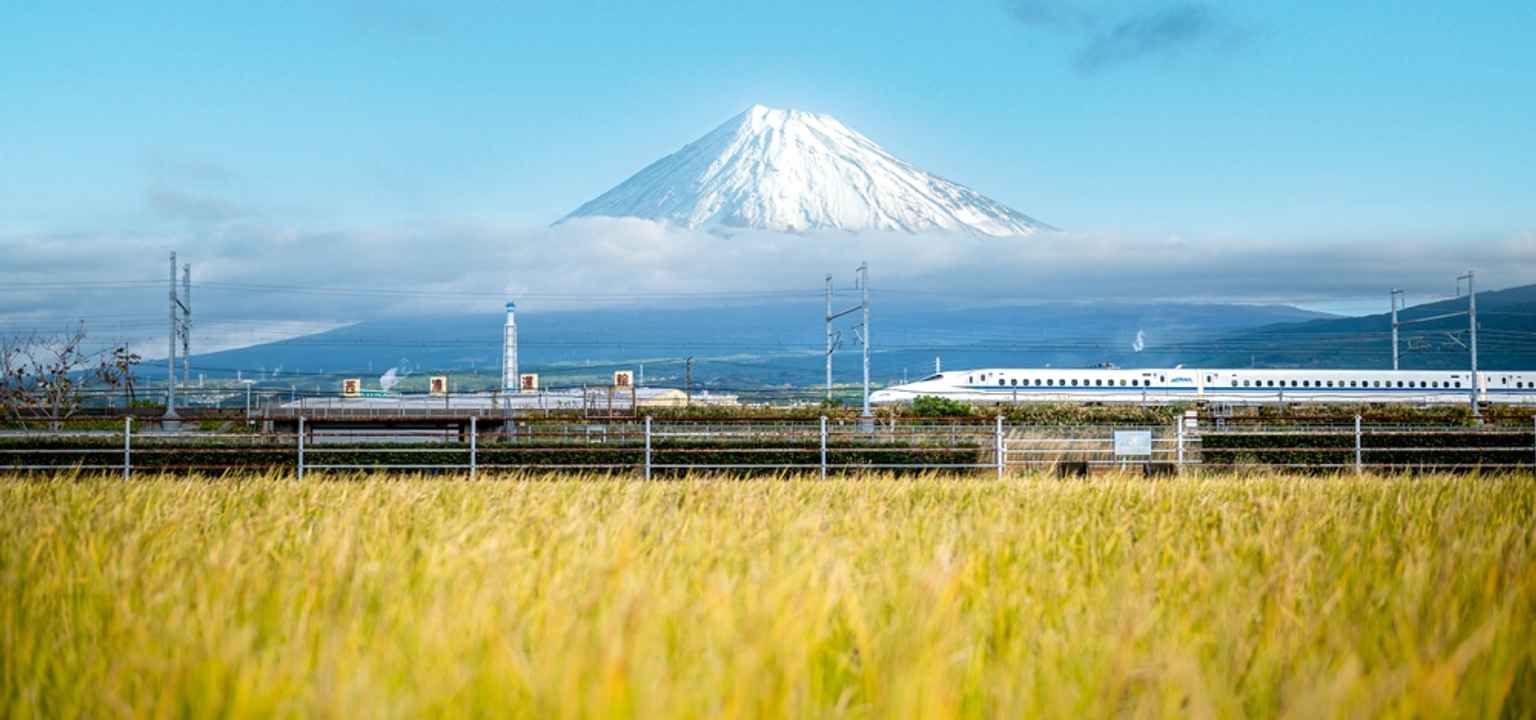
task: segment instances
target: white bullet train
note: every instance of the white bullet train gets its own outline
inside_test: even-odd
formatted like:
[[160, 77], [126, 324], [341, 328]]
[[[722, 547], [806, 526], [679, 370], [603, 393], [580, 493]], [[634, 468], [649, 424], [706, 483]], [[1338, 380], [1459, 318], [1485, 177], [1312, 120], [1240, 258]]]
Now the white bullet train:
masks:
[[[907, 403], [922, 395], [980, 403], [1077, 402], [1155, 404], [1206, 402], [1239, 404], [1296, 403], [1343, 403], [1466, 404], [1474, 391], [1470, 371], [1295, 370], [1261, 369], [1098, 369], [998, 368], [940, 372], [918, 381], [891, 386], [870, 394], [872, 404]], [[1476, 391], [1479, 403], [1536, 404], [1536, 372], [1494, 372], [1478, 372]]]

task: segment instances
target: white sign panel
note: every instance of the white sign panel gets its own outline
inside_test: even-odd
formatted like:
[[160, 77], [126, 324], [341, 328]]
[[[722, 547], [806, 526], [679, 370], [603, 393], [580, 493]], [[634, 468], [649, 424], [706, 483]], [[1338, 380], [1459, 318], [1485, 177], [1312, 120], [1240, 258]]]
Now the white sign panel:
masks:
[[1152, 432], [1147, 430], [1139, 431], [1114, 431], [1114, 450], [1116, 456], [1152, 456]]

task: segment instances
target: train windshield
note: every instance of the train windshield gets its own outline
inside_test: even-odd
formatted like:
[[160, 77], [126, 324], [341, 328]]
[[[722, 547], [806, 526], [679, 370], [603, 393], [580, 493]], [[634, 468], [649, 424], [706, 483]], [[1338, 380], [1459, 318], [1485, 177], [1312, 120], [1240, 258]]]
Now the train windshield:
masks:
[[920, 382], [924, 382], [942, 379], [942, 374], [934, 374], [924, 378]]

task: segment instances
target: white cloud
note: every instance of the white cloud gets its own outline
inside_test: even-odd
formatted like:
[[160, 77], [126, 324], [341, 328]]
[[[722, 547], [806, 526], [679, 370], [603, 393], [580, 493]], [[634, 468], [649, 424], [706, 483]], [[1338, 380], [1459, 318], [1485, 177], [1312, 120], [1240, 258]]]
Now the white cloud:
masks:
[[[827, 271], [847, 288], [860, 261], [870, 261], [873, 288], [931, 293], [959, 301], [1070, 299], [1178, 299], [1306, 303], [1371, 296], [1395, 286], [1426, 295], [1453, 289], [1455, 274], [1477, 267], [1480, 287], [1490, 289], [1536, 281], [1536, 232], [1500, 238], [1341, 238], [1326, 242], [1056, 233], [1006, 239], [887, 233], [790, 235], [752, 231], [712, 234], [632, 219], [582, 219], [547, 228], [508, 227], [492, 222], [443, 223], [413, 227], [293, 228], [261, 218], [220, 215], [174, 239], [149, 235], [69, 235], [15, 232], [0, 238], [8, 262], [0, 277], [11, 289], [0, 294], [0, 327], [46, 326], [82, 316], [103, 332], [136, 339], [152, 352], [164, 331], [167, 298], [162, 285], [69, 287], [67, 283], [125, 280], [153, 283], [167, 277], [166, 253], [173, 244], [194, 267], [194, 316], [203, 346], [231, 344], [244, 327], [264, 338], [385, 315], [497, 310], [504, 292], [529, 308], [571, 307], [616, 301], [661, 302], [679, 293], [735, 293], [788, 289], [818, 290]], [[349, 288], [424, 291], [425, 296], [343, 292]], [[17, 284], [45, 282], [67, 285], [16, 289]]]

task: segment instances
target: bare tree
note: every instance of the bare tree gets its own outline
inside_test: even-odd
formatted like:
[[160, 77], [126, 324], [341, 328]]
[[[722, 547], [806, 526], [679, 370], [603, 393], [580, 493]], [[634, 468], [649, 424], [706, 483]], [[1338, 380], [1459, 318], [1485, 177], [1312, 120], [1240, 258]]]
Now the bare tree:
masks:
[[0, 399], [6, 414], [14, 420], [38, 419], [48, 421], [50, 429], [56, 430], [80, 409], [82, 402], [80, 391], [82, 383], [88, 378], [92, 358], [84, 350], [85, 328], [83, 323], [56, 335], [33, 334], [0, 338]]
[[131, 351], [127, 345], [121, 345], [112, 349], [109, 354], [104, 353], [95, 373], [97, 378], [108, 387], [114, 389], [121, 387], [124, 392], [124, 404], [125, 410], [131, 411], [135, 398], [134, 388], [135, 384], [134, 369], [142, 360], [140, 355]]

